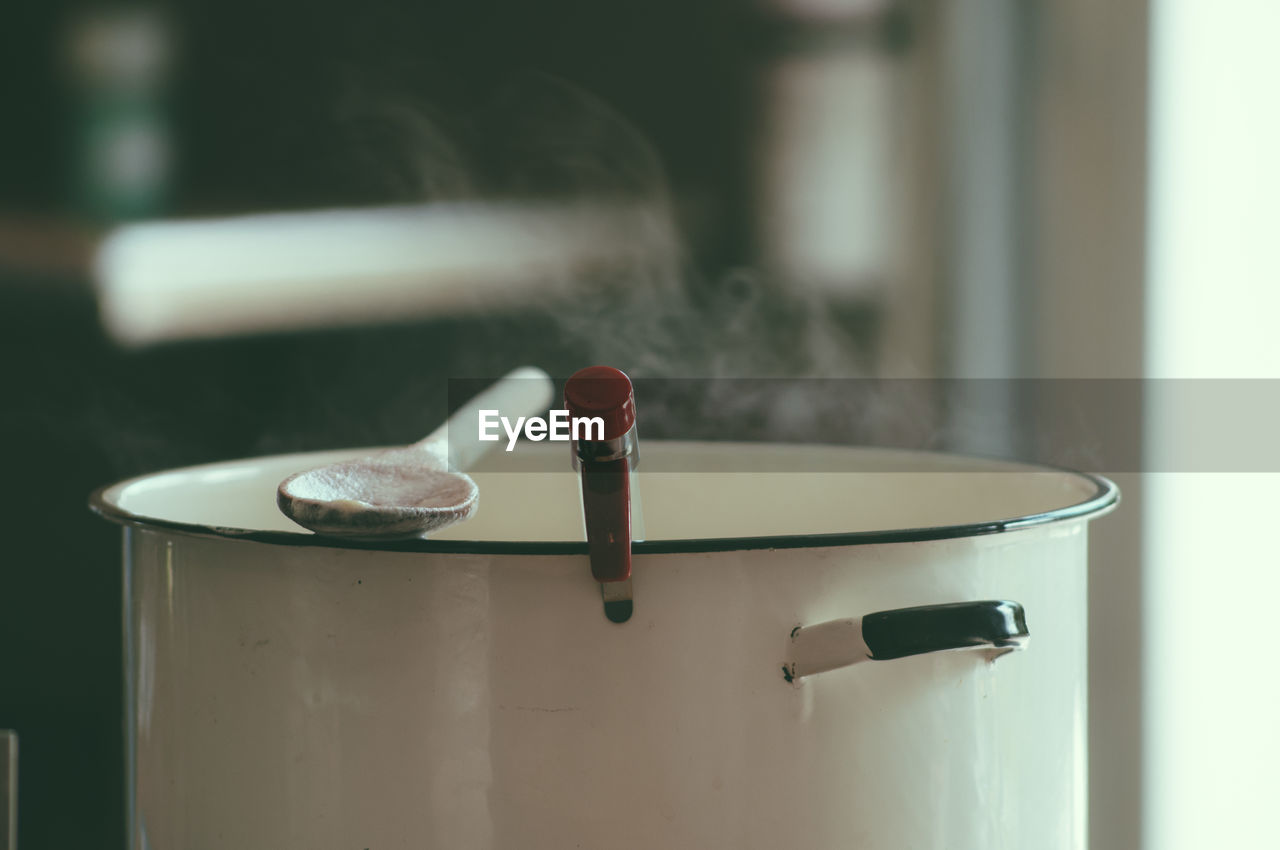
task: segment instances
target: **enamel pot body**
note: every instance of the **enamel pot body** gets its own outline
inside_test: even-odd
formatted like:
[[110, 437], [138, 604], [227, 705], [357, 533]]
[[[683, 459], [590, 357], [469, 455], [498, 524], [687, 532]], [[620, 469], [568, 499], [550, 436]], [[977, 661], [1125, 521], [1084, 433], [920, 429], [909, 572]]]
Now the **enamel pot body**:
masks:
[[[784, 455], [779, 471], [654, 473], [641, 483], [650, 539], [633, 547], [634, 615], [624, 624], [606, 620], [575, 523], [573, 473], [477, 474], [483, 504], [478, 519], [434, 540], [387, 545], [326, 543], [273, 514], [274, 485], [287, 474], [336, 458], [334, 453], [241, 461], [150, 476], [108, 488], [94, 498], [98, 511], [123, 522], [131, 846], [137, 848], [655, 848], [1036, 848], [1082, 850], [1086, 839], [1086, 522], [1115, 503], [1114, 487], [1092, 476], [935, 456], [812, 447], [757, 447], [738, 450]], [[1009, 634], [920, 636], [976, 611], [1009, 621]], [[691, 453], [709, 464], [726, 449], [650, 442], [645, 460]], [[832, 472], [793, 471], [800, 457], [830, 466], [828, 454], [852, 466]]]

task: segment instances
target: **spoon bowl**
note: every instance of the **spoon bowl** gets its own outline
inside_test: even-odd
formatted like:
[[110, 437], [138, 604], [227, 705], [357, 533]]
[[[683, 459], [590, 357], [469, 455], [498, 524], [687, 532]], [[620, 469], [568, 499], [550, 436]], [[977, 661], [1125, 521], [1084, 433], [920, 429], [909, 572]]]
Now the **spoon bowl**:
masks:
[[300, 473], [282, 482], [277, 493], [277, 504], [284, 513], [304, 527], [325, 535], [387, 539], [417, 536], [469, 518], [478, 507], [479, 491], [471, 476], [443, 469], [435, 455], [419, 449], [409, 448]]
[[409, 446], [298, 473], [283, 480], [277, 490], [277, 506], [287, 517], [318, 534], [360, 539], [389, 539], [418, 537], [471, 517], [478, 508], [479, 490], [471, 477], [457, 470], [471, 467], [490, 445], [447, 437], [451, 427], [458, 436], [474, 432], [481, 409], [507, 410], [523, 414], [546, 410], [552, 397], [553, 383], [543, 370], [526, 366], [512, 372], [455, 412], [450, 419], [421, 441]]

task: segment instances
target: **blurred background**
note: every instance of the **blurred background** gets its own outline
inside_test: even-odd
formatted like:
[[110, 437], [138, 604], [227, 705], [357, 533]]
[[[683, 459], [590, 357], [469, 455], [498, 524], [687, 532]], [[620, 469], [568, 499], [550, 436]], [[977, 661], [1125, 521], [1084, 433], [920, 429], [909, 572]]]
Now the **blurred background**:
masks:
[[[1023, 380], [1119, 380], [1121, 454], [1084, 463], [1121, 484], [1124, 507], [1091, 529], [1090, 833], [1096, 850], [1220, 846], [1253, 838], [1276, 791], [1278, 693], [1267, 677], [1265, 600], [1280, 589], [1259, 537], [1275, 505], [1274, 476], [1245, 468], [1187, 471], [1173, 458], [1189, 434], [1153, 379], [1275, 379], [1280, 362], [1268, 323], [1280, 310], [1274, 228], [1277, 66], [1264, 39], [1280, 19], [1264, 2], [1233, 4], [1231, 13], [1189, 0], [1113, 3], [998, 0], [570, 0], [398, 3], [9, 0], [0, 32], [0, 326], [5, 552], [0, 564], [0, 725], [21, 735], [19, 842], [23, 848], [122, 847], [124, 826], [119, 531], [86, 511], [88, 492], [111, 481], [157, 469], [258, 454], [413, 441], [446, 415], [446, 379], [495, 375], [528, 361], [562, 376], [589, 362], [609, 362], [639, 377], [985, 378], [983, 427], [956, 429], [936, 447], [1016, 457], [1068, 454], [1080, 446], [1029, 424]], [[1223, 599], [1221, 632], [1196, 632], [1207, 599]], [[674, 418], [655, 431], [678, 436], [698, 424]], [[849, 440], [829, 423], [805, 439]]]

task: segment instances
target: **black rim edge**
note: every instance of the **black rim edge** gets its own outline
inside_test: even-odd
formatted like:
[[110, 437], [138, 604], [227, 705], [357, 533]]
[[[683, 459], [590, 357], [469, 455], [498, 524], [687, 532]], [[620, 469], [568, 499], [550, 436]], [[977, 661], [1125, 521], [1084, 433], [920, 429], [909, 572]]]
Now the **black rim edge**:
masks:
[[[982, 536], [1100, 515], [1119, 503], [1119, 490], [1113, 482], [1099, 475], [1043, 466], [1042, 471], [1067, 472], [1095, 483], [1095, 494], [1084, 501], [1047, 512], [1006, 519], [957, 525], [856, 532], [647, 541], [634, 542], [632, 549], [635, 555], [690, 553], [830, 547], [915, 542]], [[89, 508], [104, 519], [129, 527], [180, 532], [191, 535], [276, 545], [436, 554], [587, 555], [586, 541], [480, 541], [415, 539], [375, 542], [330, 538], [305, 532], [253, 531], [140, 517], [106, 502], [105, 492], [127, 481], [98, 488], [90, 495]]]

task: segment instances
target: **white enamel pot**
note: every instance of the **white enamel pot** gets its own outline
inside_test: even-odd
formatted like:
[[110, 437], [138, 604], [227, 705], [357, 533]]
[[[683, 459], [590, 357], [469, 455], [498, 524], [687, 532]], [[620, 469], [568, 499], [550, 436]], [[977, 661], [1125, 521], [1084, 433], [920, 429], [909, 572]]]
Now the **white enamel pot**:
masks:
[[501, 471], [476, 473], [482, 505], [476, 518], [429, 539], [378, 545], [327, 541], [295, 527], [274, 507], [275, 486], [288, 474], [359, 452], [334, 452], [237, 461], [152, 475], [106, 488], [92, 502], [99, 513], [124, 524], [131, 839], [133, 848], [546, 850], [683, 848], [988, 850], [995, 848], [1082, 849], [1086, 840], [1086, 525], [1119, 497], [1109, 481], [1076, 473], [933, 454], [814, 446], [649, 443], [643, 447], [646, 470], [641, 479], [648, 540], [634, 545], [634, 615], [622, 625], [606, 620], [583, 543], [575, 482], [564, 447], [538, 443], [494, 459]]

